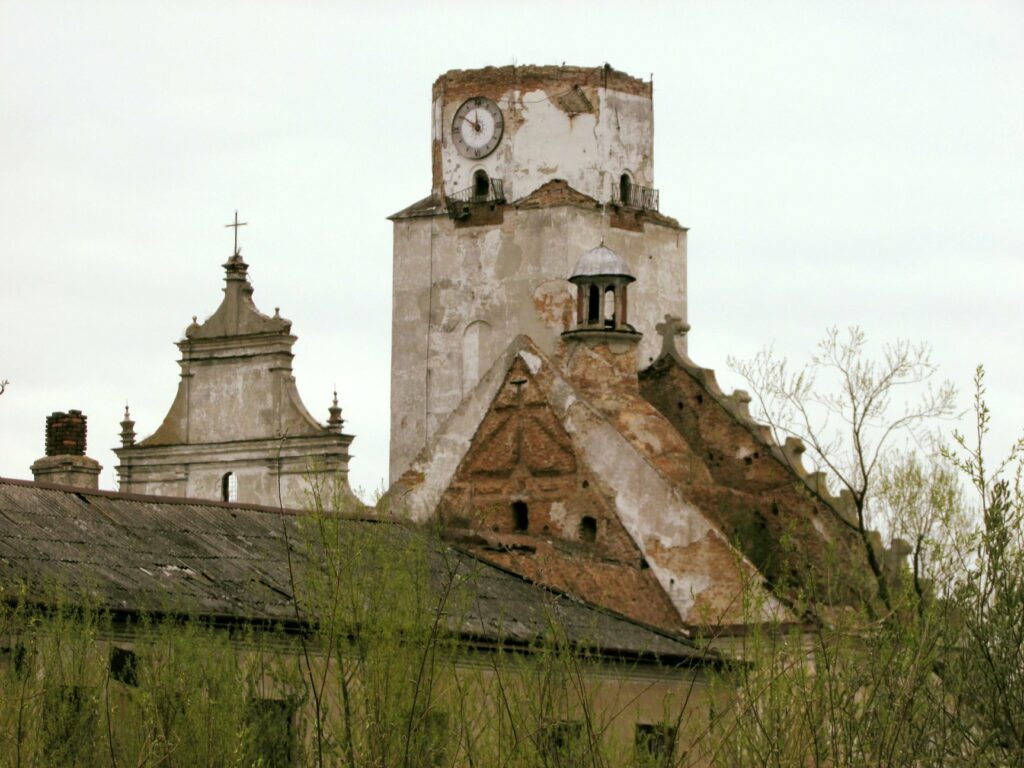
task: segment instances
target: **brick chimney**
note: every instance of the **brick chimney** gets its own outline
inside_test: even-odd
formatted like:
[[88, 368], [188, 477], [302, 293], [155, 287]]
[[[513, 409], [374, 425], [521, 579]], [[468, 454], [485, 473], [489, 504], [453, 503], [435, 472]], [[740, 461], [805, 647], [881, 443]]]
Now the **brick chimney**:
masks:
[[45, 456], [34, 462], [31, 468], [35, 481], [88, 489], [98, 489], [98, 476], [103, 467], [96, 461], [86, 456], [87, 417], [77, 410], [65, 412], [55, 412], [46, 418]]

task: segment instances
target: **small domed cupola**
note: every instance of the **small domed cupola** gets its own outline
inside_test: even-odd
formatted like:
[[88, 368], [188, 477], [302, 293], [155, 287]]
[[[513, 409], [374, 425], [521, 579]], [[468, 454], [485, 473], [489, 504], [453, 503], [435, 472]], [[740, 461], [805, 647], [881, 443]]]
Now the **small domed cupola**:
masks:
[[623, 259], [601, 242], [600, 246], [585, 252], [577, 263], [568, 280], [577, 286], [577, 308], [576, 331], [618, 332], [635, 335], [635, 330], [627, 321], [628, 304], [626, 287], [636, 279]]

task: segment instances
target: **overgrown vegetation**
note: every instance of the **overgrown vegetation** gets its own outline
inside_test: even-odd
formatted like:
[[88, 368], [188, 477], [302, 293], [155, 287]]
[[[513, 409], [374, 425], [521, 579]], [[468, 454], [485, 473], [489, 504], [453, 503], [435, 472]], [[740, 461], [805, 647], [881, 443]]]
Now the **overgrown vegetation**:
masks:
[[[845, 342], [831, 332], [811, 367], [793, 375], [766, 353], [741, 368], [775, 425], [796, 414], [782, 434], [800, 434], [820, 461], [857, 500], [857, 524], [877, 577], [887, 611], [881, 616], [869, 606], [827, 611], [821, 606], [797, 603], [795, 611], [813, 620], [809, 631], [788, 631], [760, 624], [739, 649], [748, 663], [718, 683], [731, 701], [710, 729], [715, 765], [742, 766], [1016, 766], [1024, 764], [1024, 499], [1021, 484], [1024, 439], [1017, 441], [1006, 458], [993, 463], [983, 447], [992, 420], [985, 400], [984, 369], [976, 370], [973, 435], [953, 434], [953, 445], [935, 449], [919, 430], [905, 451], [885, 444], [903, 428], [926, 426], [925, 417], [950, 413], [946, 384], [893, 413], [889, 408], [899, 386], [926, 381], [932, 373], [926, 349], [899, 343], [888, 349], [880, 366], [864, 358], [864, 336], [855, 328]], [[823, 368], [837, 373], [840, 386], [834, 395], [812, 389]], [[893, 537], [889, 554], [867, 526], [870, 518]]]
[[[524, 617], [480, 610], [473, 602], [496, 597], [478, 588], [480, 563], [444, 547], [434, 535], [402, 526], [357, 521], [321, 512], [318, 508], [287, 526], [292, 547], [308, 555], [294, 561], [314, 564], [292, 573], [298, 599], [294, 621], [274, 625], [179, 617], [124, 617], [84, 603], [81, 595], [56, 595], [31, 606], [23, 599], [8, 600], [0, 613], [0, 647], [7, 649], [0, 667], [0, 765], [21, 766], [456, 766], [668, 766], [677, 729], [699, 705], [694, 690], [700, 671], [646, 668], [602, 654], [597, 641], [570, 635], [560, 618], [562, 597], [538, 591], [532, 629], [523, 630]], [[496, 626], [482, 626], [480, 617], [495, 616]]]
[[[78, 595], [55, 595], [40, 607], [5, 587], [0, 623], [0, 764], [8, 766], [451, 766], [743, 766], [1024, 766], [1024, 496], [1021, 483], [1024, 439], [999, 461], [989, 459], [984, 444], [991, 424], [981, 368], [976, 373], [973, 434], [953, 433], [952, 444], [937, 452], [897, 451], [887, 444], [899, 421], [885, 421], [891, 393], [879, 381], [897, 382], [910, 348], [897, 346], [882, 378], [861, 359], [864, 337], [853, 335], [854, 355], [832, 334], [823, 351], [842, 364], [853, 416], [840, 400], [824, 400], [851, 430], [856, 443], [843, 461], [828, 453], [825, 466], [849, 469], [838, 480], [859, 497], [858, 522], [865, 546], [873, 549], [885, 611], [874, 605], [830, 607], [796, 599], [792, 612], [807, 621], [798, 628], [757, 624], [728, 648], [710, 633], [700, 647], [721, 646], [742, 660], [704, 676], [692, 670], [656, 670], [604, 657], [591, 642], [571, 641], [552, 594], [539, 607], [543, 629], [525, 642], [497, 642], [495, 636], [516, 637], [514, 616], [506, 626], [480, 627], [478, 564], [443, 546], [437, 535], [396, 525], [357, 523], [322, 511], [328, 504], [314, 492], [311, 514], [286, 530], [291, 547], [313, 554], [313, 566], [292, 572], [296, 614], [278, 626], [193, 618], [115, 615]], [[889, 560], [867, 528], [868, 515], [906, 543], [906, 561]], [[924, 416], [949, 412], [945, 394], [897, 417], [924, 427]], [[787, 381], [783, 370], [765, 365], [777, 384]], [[763, 615], [746, 595], [751, 615]], [[810, 392], [798, 376], [796, 392]]]

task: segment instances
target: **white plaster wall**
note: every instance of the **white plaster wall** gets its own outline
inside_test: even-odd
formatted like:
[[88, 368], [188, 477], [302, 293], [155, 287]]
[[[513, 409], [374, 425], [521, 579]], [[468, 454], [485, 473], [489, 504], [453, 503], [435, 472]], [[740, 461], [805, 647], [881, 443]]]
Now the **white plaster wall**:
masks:
[[268, 358], [256, 358], [252, 362], [231, 364], [194, 364], [190, 366], [191, 380], [189, 384], [189, 441], [199, 443], [228, 441], [234, 439], [274, 434], [277, 426], [279, 391], [278, 374], [271, 372]]
[[[452, 118], [464, 99], [445, 102], [441, 96], [433, 104], [434, 140], [440, 138], [443, 183], [445, 195], [471, 187], [473, 174], [478, 168], [485, 170], [490, 177], [504, 179], [506, 197], [511, 200], [523, 198], [551, 179], [564, 179], [575, 189], [605, 203], [623, 171], [629, 171], [635, 183], [653, 187], [653, 108], [650, 96], [629, 94], [605, 88], [586, 88], [596, 112], [571, 115], [559, 107], [544, 90], [510, 90], [496, 100], [505, 118], [504, 136], [495, 151], [485, 159], [462, 158], [451, 139]], [[567, 88], [563, 82], [550, 90], [554, 93]]]
[[[575, 290], [566, 280], [579, 257], [602, 240], [625, 259], [639, 280], [629, 287], [629, 320], [644, 336], [637, 353], [643, 366], [657, 357], [662, 343], [654, 327], [669, 313], [686, 318], [686, 230], [648, 222], [642, 233], [609, 227], [609, 213], [571, 206], [506, 211], [503, 223], [477, 227], [458, 227], [444, 215], [394, 221], [395, 264], [393, 306], [391, 480], [395, 481], [461, 400], [467, 390], [463, 380], [467, 366], [484, 372], [519, 333], [527, 335], [550, 355], [573, 313]], [[464, 360], [466, 328], [485, 320], [491, 330], [479, 336], [472, 367]]]
[[347, 457], [343, 456], [333, 438], [326, 436], [306, 439], [299, 442], [264, 441], [204, 446], [171, 446], [153, 449], [135, 459], [126, 472], [124, 465], [119, 467], [122, 491], [130, 493], [222, 500], [222, 477], [229, 471], [235, 474], [238, 485], [237, 502], [293, 509], [311, 509], [310, 490], [313, 484], [329, 488], [326, 501], [332, 500], [337, 488], [347, 502], [352, 496], [347, 488]]

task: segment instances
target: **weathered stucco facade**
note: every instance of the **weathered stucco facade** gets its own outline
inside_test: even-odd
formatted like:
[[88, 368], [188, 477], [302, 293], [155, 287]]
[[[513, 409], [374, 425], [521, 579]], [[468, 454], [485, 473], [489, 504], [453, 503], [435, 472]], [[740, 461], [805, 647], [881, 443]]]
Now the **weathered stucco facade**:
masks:
[[746, 393], [722, 394], [712, 373], [694, 364], [686, 354], [686, 228], [658, 212], [653, 170], [653, 115], [650, 84], [607, 68], [507, 67], [445, 73], [433, 85], [433, 194], [394, 216], [391, 465], [391, 502], [402, 515], [439, 524], [446, 537], [479, 556], [529, 578], [646, 623], [677, 631], [692, 625], [741, 628], [752, 621], [800, 622], [806, 617], [791, 608], [794, 594], [810, 594], [819, 607], [875, 600], [877, 589], [846, 498], [829, 496], [823, 476], [804, 472], [798, 443], [777, 446], [766, 428], [749, 418]]
[[587, 339], [570, 334], [551, 357], [523, 336], [514, 341], [390, 492], [394, 507], [416, 520], [438, 520], [446, 537], [480, 556], [520, 574], [644, 622], [671, 630], [710, 625], [725, 633], [754, 621], [801, 622], [804, 617], [790, 610], [791, 599], [800, 592], [822, 610], [876, 600], [877, 590], [845, 498], [830, 496], [819, 475], [804, 472], [798, 443], [776, 446], [765, 428], [747, 415], [745, 393], [723, 394], [710, 371], [699, 368], [673, 346], [677, 317], [663, 322], [665, 352], [638, 375], [635, 342], [610, 332]]
[[[631, 323], [648, 338], [641, 341], [640, 358], [652, 363], [658, 352], [653, 329], [664, 313], [686, 317], [686, 229], [658, 212], [653, 180], [653, 115], [650, 84], [608, 68], [546, 67], [510, 67], [446, 73], [434, 85], [433, 191], [429, 197], [394, 215], [394, 261], [391, 392], [392, 402], [390, 478], [394, 482], [511, 340], [524, 333], [549, 354], [572, 315], [575, 299], [565, 279], [579, 255], [603, 241], [623, 257], [638, 280]], [[492, 99], [504, 116], [504, 132], [494, 151], [480, 159], [462, 156], [452, 139], [452, 119], [462, 104], [476, 97]], [[484, 179], [483, 190], [473, 190], [474, 179]], [[623, 173], [630, 179], [623, 190]]]
[[[484, 170], [490, 178], [502, 179], [509, 199], [524, 198], [550, 180], [562, 179], [579, 192], [602, 202], [608, 202], [623, 173], [627, 173], [635, 184], [654, 187], [652, 84], [605, 66], [593, 68], [566, 66], [511, 66], [446, 72], [433, 85], [432, 144], [434, 157], [433, 192], [447, 196], [471, 186], [476, 170]], [[504, 116], [504, 135], [491, 154], [479, 158], [462, 156], [452, 141], [452, 121], [459, 107], [469, 99], [482, 97], [495, 101]]]
[[135, 444], [132, 421], [124, 422], [117, 469], [121, 492], [222, 500], [294, 508], [308, 506], [311, 486], [321, 488], [324, 501], [351, 496], [347, 484], [348, 448], [353, 436], [344, 433], [341, 412], [335, 399], [327, 425], [320, 424], [301, 403], [292, 372], [292, 348], [297, 338], [291, 334], [291, 323], [276, 312], [272, 318], [259, 312], [253, 302], [246, 264], [238, 252], [224, 265], [226, 272], [223, 303], [202, 325], [193, 320], [179, 344], [181, 379], [174, 402], [160, 427], [149, 437]]

